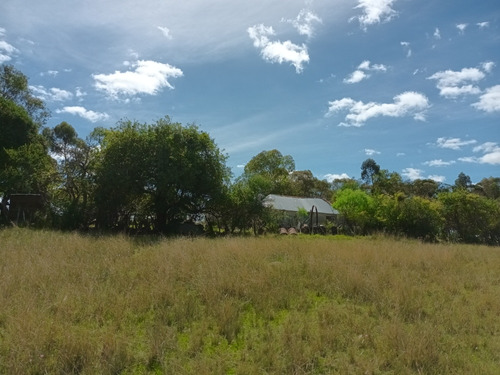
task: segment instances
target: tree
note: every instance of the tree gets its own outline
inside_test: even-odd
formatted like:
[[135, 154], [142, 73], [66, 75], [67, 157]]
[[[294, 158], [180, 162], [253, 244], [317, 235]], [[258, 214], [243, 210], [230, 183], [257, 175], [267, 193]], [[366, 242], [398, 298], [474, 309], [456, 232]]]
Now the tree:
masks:
[[364, 161], [361, 166], [361, 178], [366, 184], [371, 186], [372, 185], [374, 180], [374, 176], [378, 174], [380, 171], [380, 167], [373, 159], [369, 158]]
[[0, 68], [0, 97], [12, 102], [21, 107], [26, 111], [28, 115], [37, 125], [37, 127], [44, 125], [49, 115], [49, 113], [42, 100], [33, 95], [30, 88], [29, 89], [28, 78], [23, 73], [16, 69], [11, 65], [2, 65]]
[[335, 200], [332, 206], [340, 212], [346, 223], [347, 227], [355, 233], [363, 234], [367, 233], [376, 226], [375, 217], [375, 206], [373, 198], [364, 191], [360, 190], [353, 190], [349, 188], [346, 188], [337, 193], [335, 197]]
[[327, 200], [331, 199], [332, 190], [329, 183], [325, 180], [320, 180], [313, 176], [312, 172], [309, 170], [305, 170], [303, 171], [294, 171], [289, 175], [290, 185], [290, 193], [295, 196], [316, 198], [317, 197]]
[[459, 189], [468, 189], [472, 185], [470, 177], [462, 172], [460, 172], [460, 173], [455, 181], [454, 189], [456, 190]]
[[411, 192], [417, 196], [424, 198], [436, 198], [439, 191], [439, 183], [433, 180], [429, 179], [416, 179], [410, 184], [410, 188]]
[[373, 184], [373, 193], [378, 194], [385, 194], [394, 195], [399, 192], [405, 192], [405, 186], [400, 175], [396, 172], [389, 173], [389, 171], [385, 169], [380, 170], [371, 177]]
[[285, 194], [290, 193], [290, 185], [289, 174], [295, 170], [295, 163], [293, 159], [290, 155], [282, 155], [280, 151], [275, 149], [268, 151], [263, 151], [251, 159], [246, 165], [244, 169], [244, 174], [243, 178], [248, 178], [254, 175], [260, 175], [267, 179], [271, 182], [271, 189], [267, 194], [273, 193], [276, 194]]
[[60, 185], [54, 195], [53, 206], [57, 208], [59, 220], [59, 226], [65, 229], [87, 228], [92, 220], [94, 215], [92, 201], [95, 188], [95, 165], [97, 160], [98, 148], [93, 135], [84, 140], [79, 138], [74, 128], [66, 122], [62, 122], [52, 129], [46, 127], [43, 132], [52, 153], [56, 156]]
[[196, 215], [210, 210], [222, 193], [229, 176], [229, 171], [225, 165], [226, 158], [219, 150], [207, 133], [199, 131], [195, 124], [184, 127], [178, 123], [173, 123], [166, 117], [151, 125], [128, 121], [121, 121], [117, 127], [105, 132], [102, 148], [102, 155], [97, 174], [97, 188], [96, 197], [99, 209], [99, 226], [109, 228], [118, 227], [127, 228], [132, 218], [136, 219], [141, 217], [145, 220], [152, 220], [151, 224], [156, 231], [164, 233], [177, 223], [186, 219], [187, 215]]
[[469, 243], [485, 243], [498, 245], [500, 241], [500, 202], [471, 193], [464, 189], [460, 189], [452, 192], [441, 193], [438, 198], [442, 204], [443, 210], [443, 216], [445, 220], [444, 232], [446, 239], [461, 241]]

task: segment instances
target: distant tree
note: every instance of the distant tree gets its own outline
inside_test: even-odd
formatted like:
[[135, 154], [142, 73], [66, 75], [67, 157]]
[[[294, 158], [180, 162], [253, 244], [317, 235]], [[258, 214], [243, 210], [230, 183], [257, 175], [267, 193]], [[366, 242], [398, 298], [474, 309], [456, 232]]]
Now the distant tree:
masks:
[[477, 194], [482, 195], [486, 197], [491, 199], [495, 199], [495, 200], [500, 198], [500, 178], [496, 177], [491, 177], [487, 178], [483, 178], [479, 183], [474, 186], [474, 190]]
[[470, 176], [467, 175], [462, 172], [460, 172], [460, 173], [455, 181], [454, 188], [455, 189], [466, 189], [470, 188], [472, 184]]
[[410, 182], [410, 189], [411, 193], [417, 196], [424, 198], [436, 198], [440, 188], [439, 183], [433, 180], [429, 179], [418, 179]]
[[378, 194], [386, 194], [393, 195], [399, 192], [405, 192], [405, 185], [400, 175], [396, 172], [390, 172], [385, 169], [380, 170], [372, 176], [373, 188], [373, 193]]
[[366, 184], [371, 186], [373, 184], [374, 178], [380, 171], [380, 167], [373, 159], [369, 158], [364, 161], [361, 166], [361, 178]]
[[295, 168], [295, 163], [293, 159], [290, 155], [284, 155], [278, 150], [274, 149], [269, 151], [263, 151], [251, 159], [245, 166], [244, 171], [243, 178], [248, 178], [254, 175], [260, 175], [271, 182], [271, 190], [266, 193], [283, 194], [290, 194], [290, 183], [289, 174], [293, 172]]
[[290, 190], [291, 194], [295, 196], [308, 197], [316, 198], [317, 197], [322, 198], [326, 200], [330, 200], [332, 192], [330, 183], [325, 180], [320, 180], [314, 176], [310, 170], [306, 170], [302, 171], [294, 171], [289, 174], [290, 183], [291, 185]]

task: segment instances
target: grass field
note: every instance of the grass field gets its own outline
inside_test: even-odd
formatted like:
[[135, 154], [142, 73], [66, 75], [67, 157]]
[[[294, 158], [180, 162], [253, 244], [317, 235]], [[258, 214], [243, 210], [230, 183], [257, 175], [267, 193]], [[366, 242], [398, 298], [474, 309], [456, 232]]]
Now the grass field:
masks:
[[423, 244], [419, 242], [378, 237], [365, 238], [327, 237], [283, 237], [203, 239], [131, 239], [121, 236], [95, 238], [80, 235], [17, 229], [0, 230], [0, 374], [498, 374], [500, 370], [500, 248], [478, 246]]

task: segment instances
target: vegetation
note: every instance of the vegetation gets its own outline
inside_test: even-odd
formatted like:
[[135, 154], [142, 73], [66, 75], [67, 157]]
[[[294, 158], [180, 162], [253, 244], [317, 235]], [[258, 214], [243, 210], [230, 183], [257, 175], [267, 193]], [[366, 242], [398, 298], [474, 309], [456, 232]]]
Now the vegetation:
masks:
[[[179, 232], [180, 226], [202, 218], [207, 233], [252, 233], [275, 232], [280, 215], [269, 211], [261, 204], [268, 194], [277, 194], [321, 198], [330, 202], [341, 214], [337, 224], [340, 234], [367, 234], [379, 232], [431, 241], [444, 241], [500, 245], [500, 177], [488, 177], [473, 185], [469, 176], [461, 172], [452, 187], [430, 180], [404, 181], [398, 173], [383, 169], [371, 158], [362, 162], [360, 180], [348, 179], [329, 182], [315, 178], [310, 170], [296, 171], [293, 157], [275, 149], [260, 152], [247, 163], [242, 175], [231, 181], [231, 174], [225, 163], [227, 158], [218, 148], [214, 140], [196, 126], [172, 122], [168, 115], [149, 124], [123, 119], [112, 129], [97, 128], [85, 139], [81, 139], [73, 127], [64, 121], [52, 128], [44, 127], [48, 114], [43, 102], [32, 94], [26, 77], [10, 65], [2, 65], [0, 71], [0, 226], [10, 226], [12, 220], [21, 216], [30, 218], [19, 223], [54, 229], [107, 232], [114, 231], [142, 234], [169, 234]], [[10, 198], [16, 194], [35, 194], [43, 203], [43, 209], [38, 208], [36, 214], [22, 215], [11, 210]]]
[[473, 245], [442, 245], [374, 237], [319, 237], [315, 236], [207, 239], [133, 239], [122, 236], [96, 237], [12, 228], [0, 232], [0, 374], [35, 374], [50, 373], [79, 374], [323, 374], [373, 373], [382, 374], [441, 374], [446, 373], [497, 374], [500, 361], [500, 252], [495, 248]]

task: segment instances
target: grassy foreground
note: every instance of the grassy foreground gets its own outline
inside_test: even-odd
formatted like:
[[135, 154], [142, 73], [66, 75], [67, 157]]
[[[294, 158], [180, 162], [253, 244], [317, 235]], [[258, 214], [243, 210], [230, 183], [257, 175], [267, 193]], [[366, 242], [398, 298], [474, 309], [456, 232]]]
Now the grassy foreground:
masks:
[[0, 231], [0, 374], [375, 374], [498, 374], [500, 367], [500, 248], [460, 245], [433, 245], [382, 238], [353, 239], [338, 237], [288, 237], [205, 239], [184, 239], [140, 242], [122, 237], [91, 238], [75, 234], [10, 229]]

